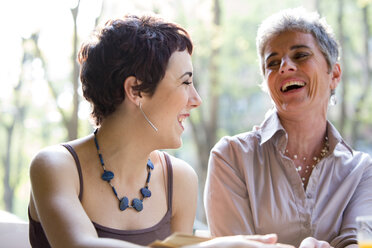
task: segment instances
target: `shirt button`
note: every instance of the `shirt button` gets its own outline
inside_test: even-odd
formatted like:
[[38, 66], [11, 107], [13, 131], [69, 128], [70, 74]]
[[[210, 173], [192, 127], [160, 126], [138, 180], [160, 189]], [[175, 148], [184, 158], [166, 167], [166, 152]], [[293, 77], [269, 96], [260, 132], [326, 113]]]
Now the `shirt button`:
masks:
[[308, 193], [307, 196], [308, 199], [311, 199], [312, 198], [312, 194]]

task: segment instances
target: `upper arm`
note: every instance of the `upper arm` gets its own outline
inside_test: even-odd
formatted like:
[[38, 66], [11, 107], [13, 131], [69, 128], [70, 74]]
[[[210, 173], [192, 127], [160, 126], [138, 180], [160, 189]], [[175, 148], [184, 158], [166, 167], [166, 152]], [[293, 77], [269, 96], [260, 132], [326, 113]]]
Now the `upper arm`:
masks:
[[[371, 192], [372, 184], [372, 164], [371, 159], [368, 159], [368, 165], [364, 164], [363, 170], [354, 170], [348, 175], [353, 178], [353, 174], [359, 174], [356, 176], [360, 176], [360, 180], [354, 180], [353, 183], [359, 182], [358, 183], [348, 204], [345, 210], [342, 215], [342, 222], [339, 235], [334, 239], [330, 242], [332, 246], [337, 247], [345, 247], [345, 245], [349, 245], [351, 243], [356, 243], [357, 230], [356, 217], [370, 215], [372, 207], [372, 196]], [[361, 160], [360, 163], [364, 163]]]
[[171, 157], [173, 167], [173, 203], [172, 210], [173, 208], [172, 217], [172, 232], [192, 233], [193, 225], [195, 218], [197, 202], [198, 182], [197, 176], [195, 172], [192, 167], [185, 162], [177, 158]]
[[32, 188], [33, 201], [36, 208], [37, 214], [45, 232], [49, 242], [54, 247], [66, 247], [66, 245], [77, 244], [79, 237], [85, 237], [85, 235], [96, 237], [97, 235], [95, 230], [84, 210], [78, 197], [79, 181], [78, 175], [74, 161], [71, 155], [61, 146], [46, 149], [42, 151], [33, 159], [30, 169], [30, 176]]
[[204, 202], [208, 224], [212, 235], [217, 236], [221, 236], [241, 234], [253, 234], [252, 219], [252, 215], [249, 203], [249, 198], [245, 179], [241, 172], [247, 165], [245, 160], [241, 159], [242, 155], [239, 149], [233, 149], [227, 139], [221, 139], [212, 150], [209, 160], [207, 177], [204, 195]]
[[346, 248], [358, 248], [359, 247], [358, 244], [349, 244], [351, 245], [347, 245]]

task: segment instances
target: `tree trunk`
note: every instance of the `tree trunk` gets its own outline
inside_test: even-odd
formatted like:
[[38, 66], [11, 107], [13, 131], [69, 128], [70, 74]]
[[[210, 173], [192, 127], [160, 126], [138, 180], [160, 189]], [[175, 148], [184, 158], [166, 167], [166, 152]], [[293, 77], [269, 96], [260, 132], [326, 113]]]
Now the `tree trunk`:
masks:
[[14, 190], [10, 182], [11, 159], [11, 150], [14, 131], [15, 122], [15, 117], [10, 125], [6, 127], [7, 135], [7, 140], [5, 149], [4, 166], [4, 177], [3, 181], [4, 191], [4, 198], [6, 212], [7, 211], [12, 213], [13, 207]]
[[78, 113], [80, 100], [78, 92], [79, 86], [79, 66], [77, 62], [78, 41], [77, 24], [77, 18], [79, 10], [80, 2], [80, 0], [79, 0], [77, 6], [71, 10], [72, 15], [74, 24], [73, 39], [73, 52], [71, 60], [72, 61], [73, 69], [71, 77], [72, 77], [73, 91], [73, 109], [67, 126], [68, 134], [68, 139], [71, 140], [76, 139], [78, 136]]
[[[71, 10], [72, 15], [74, 24], [73, 39], [73, 51], [71, 59], [72, 63], [72, 68], [71, 81], [73, 85], [73, 103], [71, 115], [67, 114], [57, 103], [56, 106], [62, 117], [62, 121], [67, 130], [67, 139], [70, 140], [76, 139], [78, 136], [78, 114], [80, 99], [78, 92], [79, 86], [79, 66], [77, 62], [78, 41], [77, 24], [77, 19], [80, 2], [79, 0], [77, 6]], [[45, 71], [47, 71], [47, 62], [43, 56], [41, 51], [38, 45], [38, 34], [33, 34], [32, 38], [34, 42], [36, 52], [36, 56], [42, 61]], [[52, 95], [56, 103], [59, 95], [54, 86], [52, 81], [47, 77], [48, 73], [45, 73], [46, 80], [51, 91]]]
[[339, 37], [338, 39], [340, 46], [342, 52], [340, 61], [342, 70], [342, 78], [340, 90], [341, 90], [340, 97], [341, 98], [339, 102], [341, 104], [340, 109], [339, 122], [338, 120], [339, 125], [338, 129], [342, 136], [345, 132], [345, 120], [347, 119], [346, 104], [346, 94], [348, 86], [348, 69], [346, 65], [346, 53], [343, 51], [346, 51], [345, 46], [345, 40], [343, 20], [344, 10], [344, 0], [339, 0], [338, 3], [338, 14], [337, 18], [338, 22], [338, 27]]
[[351, 143], [353, 147], [356, 147], [356, 143], [359, 139], [359, 134], [361, 115], [361, 111], [365, 104], [365, 99], [367, 99], [368, 94], [370, 90], [370, 81], [371, 75], [370, 62], [370, 53], [369, 49], [368, 42], [370, 35], [370, 29], [368, 21], [368, 5], [362, 8], [363, 16], [363, 20], [364, 42], [364, 51], [363, 62], [362, 67], [363, 65], [364, 84], [364, 88], [356, 104], [356, 106], [352, 126], [352, 130]]
[[[217, 137], [218, 119], [218, 112], [220, 95], [219, 91], [220, 83], [218, 73], [218, 57], [220, 53], [220, 45], [219, 41], [221, 22], [221, 10], [219, 0], [213, 0], [213, 24], [211, 42], [212, 43], [211, 50], [209, 70], [208, 74], [210, 75], [209, 84], [209, 92], [208, 99], [209, 105], [205, 107], [209, 110], [203, 112], [204, 104], [197, 110], [193, 113], [199, 115], [198, 121], [194, 121], [194, 118], [190, 119], [194, 140], [197, 146], [197, 150], [199, 174], [199, 202], [203, 203], [203, 196], [204, 188], [208, 165], [209, 154], [211, 149], [216, 142]], [[197, 210], [197, 218], [202, 222], [206, 223], [204, 208]], [[195, 77], [193, 81], [198, 81]], [[204, 117], [203, 113], [205, 112], [206, 118]], [[203, 206], [203, 204], [199, 205]]]
[[[26, 106], [22, 103], [20, 93], [22, 89], [23, 83], [22, 76], [23, 78], [23, 71], [24, 65], [29, 61], [26, 61], [26, 52], [24, 52], [22, 63], [21, 71], [18, 83], [13, 89], [14, 104], [13, 104], [15, 112], [9, 113], [12, 119], [8, 125], [5, 121], [0, 123], [4, 127], [6, 131], [6, 135], [5, 154], [3, 158], [3, 172], [4, 170], [3, 185], [4, 191], [3, 200], [5, 204], [5, 210], [9, 212], [13, 212], [14, 193], [19, 181], [20, 175], [21, 170], [22, 172], [22, 165], [18, 163], [21, 161], [21, 156], [17, 156], [18, 158], [18, 162], [17, 166], [12, 166], [12, 164], [17, 164], [12, 160], [12, 156], [14, 153], [13, 144], [15, 131], [17, 124], [22, 123], [24, 119], [26, 110]], [[23, 129], [23, 125], [18, 125]], [[18, 149], [22, 150], [20, 147]]]

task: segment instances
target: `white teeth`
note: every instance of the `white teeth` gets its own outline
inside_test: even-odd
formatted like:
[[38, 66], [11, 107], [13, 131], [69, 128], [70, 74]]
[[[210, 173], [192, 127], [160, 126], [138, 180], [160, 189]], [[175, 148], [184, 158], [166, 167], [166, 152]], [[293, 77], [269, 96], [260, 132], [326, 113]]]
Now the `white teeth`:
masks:
[[295, 85], [300, 86], [305, 86], [305, 83], [301, 81], [290, 81], [288, 82], [284, 85], [283, 85], [281, 89], [283, 92], [287, 91], [288, 87], [291, 86]]
[[186, 114], [181, 114], [177, 117], [178, 121], [178, 122], [182, 123], [187, 119], [188, 115]]

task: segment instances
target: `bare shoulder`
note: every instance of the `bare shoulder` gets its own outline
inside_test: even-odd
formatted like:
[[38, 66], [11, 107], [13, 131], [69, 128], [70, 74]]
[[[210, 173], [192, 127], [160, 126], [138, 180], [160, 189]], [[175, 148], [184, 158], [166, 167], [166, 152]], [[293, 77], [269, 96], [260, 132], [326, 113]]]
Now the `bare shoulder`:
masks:
[[37, 176], [34, 174], [45, 173], [57, 172], [59, 171], [68, 169], [69, 165], [74, 162], [73, 158], [66, 148], [60, 145], [50, 146], [45, 148], [38, 152], [32, 160], [30, 167], [30, 171], [31, 179], [32, 181], [33, 176]]
[[170, 158], [172, 163], [173, 173], [175, 180], [183, 181], [187, 183], [193, 183], [197, 184], [198, 178], [197, 180], [197, 175], [195, 171], [192, 166], [187, 163], [187, 162], [183, 160], [170, 155], [169, 156]]
[[[172, 205], [173, 209], [172, 214], [172, 231], [177, 232], [192, 233], [192, 229], [196, 211], [198, 190], [198, 179], [197, 175], [192, 167], [186, 162], [171, 155], [170, 157], [173, 167], [173, 201]], [[185, 204], [188, 206], [185, 209]]]
[[[34, 197], [37, 193], [46, 195], [46, 191], [64, 192], [66, 189], [77, 193], [79, 189], [79, 178], [74, 159], [68, 150], [61, 145], [56, 145], [54, 146], [46, 147], [38, 152], [31, 162], [29, 174], [32, 187], [32, 194]], [[44, 187], [45, 185], [49, 185], [49, 187]]]
[[54, 199], [61, 199], [60, 196], [64, 196], [71, 199], [78, 195], [79, 189], [79, 179], [74, 160], [72, 156], [66, 148], [60, 145], [56, 145], [54, 146], [46, 147], [38, 152], [33, 159], [30, 166], [31, 195], [30, 210], [31, 215], [35, 220], [39, 220], [40, 218], [37, 213], [36, 209], [36, 205], [46, 213], [51, 209], [54, 201]]

